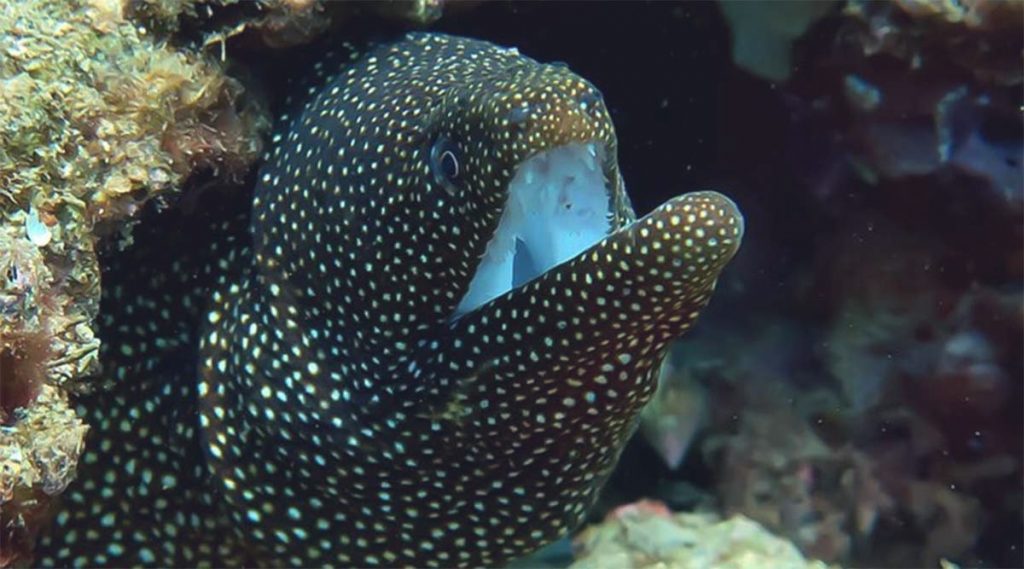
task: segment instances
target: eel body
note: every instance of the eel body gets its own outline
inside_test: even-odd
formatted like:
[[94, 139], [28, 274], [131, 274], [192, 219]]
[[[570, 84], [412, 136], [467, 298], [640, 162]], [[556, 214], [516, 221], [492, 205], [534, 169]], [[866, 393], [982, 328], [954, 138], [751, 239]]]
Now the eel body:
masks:
[[[675, 198], [641, 219], [635, 219], [618, 172], [615, 132], [597, 88], [560, 65], [543, 65], [512, 50], [471, 39], [416, 33], [356, 55], [339, 67], [323, 64], [279, 129], [259, 178], [246, 231], [215, 228], [202, 251], [161, 251], [153, 265], [105, 287], [103, 358], [113, 386], [78, 402], [94, 428], [80, 472], [39, 551], [43, 565], [493, 566], [530, 552], [574, 529], [596, 497], [652, 392], [667, 344], [690, 328], [742, 238], [742, 218], [731, 200], [710, 191]], [[184, 267], [188, 256], [206, 260]]]

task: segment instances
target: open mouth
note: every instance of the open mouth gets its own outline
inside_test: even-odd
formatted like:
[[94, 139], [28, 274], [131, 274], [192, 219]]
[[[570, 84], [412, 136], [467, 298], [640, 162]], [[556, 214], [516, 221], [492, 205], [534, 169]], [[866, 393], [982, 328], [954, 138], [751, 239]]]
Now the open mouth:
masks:
[[489, 243], [468, 289], [452, 317], [456, 318], [473, 310], [501, 295], [530, 281], [582, 252], [609, 234], [611, 229], [611, 194], [603, 169], [605, 150], [600, 144], [580, 142], [556, 147], [534, 155], [521, 164], [509, 186], [508, 201], [495, 233]]

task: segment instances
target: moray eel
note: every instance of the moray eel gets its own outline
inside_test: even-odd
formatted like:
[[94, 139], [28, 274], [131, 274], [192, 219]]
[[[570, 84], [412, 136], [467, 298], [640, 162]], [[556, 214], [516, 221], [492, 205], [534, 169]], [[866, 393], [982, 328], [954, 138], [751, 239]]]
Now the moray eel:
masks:
[[681, 195], [636, 221], [619, 175], [615, 131], [599, 90], [561, 65], [546, 65], [487, 42], [416, 32], [350, 57], [341, 67], [322, 63], [282, 125], [258, 177], [247, 234], [217, 229], [194, 253], [207, 259], [201, 268], [187, 268], [177, 248], [156, 247], [164, 265], [106, 285], [104, 361], [114, 386], [79, 402], [95, 428], [78, 477], [39, 550], [41, 563], [54, 565], [493, 566], [528, 553], [574, 529], [594, 501], [653, 390], [667, 344], [691, 327], [741, 240], [743, 219], [732, 201], [712, 191]]

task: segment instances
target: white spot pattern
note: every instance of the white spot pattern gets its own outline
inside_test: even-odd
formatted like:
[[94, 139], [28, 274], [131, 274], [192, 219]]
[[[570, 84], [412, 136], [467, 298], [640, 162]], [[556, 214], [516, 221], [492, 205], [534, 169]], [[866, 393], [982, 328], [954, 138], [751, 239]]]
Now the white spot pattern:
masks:
[[[308, 101], [280, 135], [260, 177], [252, 212], [253, 251], [225, 240], [201, 321], [198, 381], [183, 373], [174, 383], [129, 380], [152, 372], [169, 350], [136, 343], [112, 368], [128, 398], [89, 412], [101, 436], [97, 471], [69, 493], [71, 513], [42, 545], [54, 564], [192, 564], [493, 566], [533, 550], [578, 524], [617, 458], [639, 410], [651, 395], [666, 344], [690, 328], [742, 236], [742, 219], [732, 202], [715, 192], [688, 193], [635, 222], [615, 162], [616, 138], [606, 110], [594, 87], [561, 66], [547, 66], [488, 43], [433, 34], [411, 34], [402, 41], [376, 48], [334, 76], [322, 65], [325, 84], [308, 90]], [[610, 192], [612, 234], [574, 258], [453, 321], [452, 316], [498, 223], [517, 166], [540, 151], [579, 142], [602, 146]], [[433, 146], [459, 151], [457, 178], [451, 179], [430, 160]], [[151, 329], [126, 331], [127, 337], [154, 339], [177, 320], [170, 312]], [[140, 307], [178, 307], [180, 299], [137, 300]], [[98, 513], [103, 530], [90, 538], [81, 533]], [[142, 406], [144, 411], [123, 434], [116, 425]], [[185, 331], [174, 341], [188, 347], [192, 337]]]

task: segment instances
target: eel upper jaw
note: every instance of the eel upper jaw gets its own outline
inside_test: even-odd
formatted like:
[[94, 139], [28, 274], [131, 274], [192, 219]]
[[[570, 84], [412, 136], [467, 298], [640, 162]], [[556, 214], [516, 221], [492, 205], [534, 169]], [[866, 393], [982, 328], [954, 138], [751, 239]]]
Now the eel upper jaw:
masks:
[[607, 151], [602, 143], [590, 141], [569, 143], [536, 153], [521, 163], [509, 185], [507, 201], [498, 225], [478, 265], [471, 283], [452, 316], [454, 320], [527, 283], [556, 266], [574, 257], [607, 236], [613, 230], [613, 214], [612, 210], [614, 183], [608, 176]]

